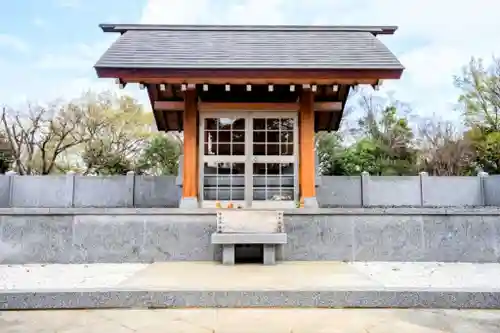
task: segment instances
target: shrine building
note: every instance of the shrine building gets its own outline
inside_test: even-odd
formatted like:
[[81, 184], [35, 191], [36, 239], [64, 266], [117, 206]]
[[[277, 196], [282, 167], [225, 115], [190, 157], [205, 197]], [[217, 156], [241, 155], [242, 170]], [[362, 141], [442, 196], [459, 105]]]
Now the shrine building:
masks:
[[182, 194], [180, 207], [215, 207], [216, 202], [248, 208], [291, 208], [302, 202], [305, 207], [317, 207], [316, 194], [316, 172], [315, 133], [322, 131], [334, 131], [338, 129], [349, 92], [357, 85], [371, 85], [376, 89], [384, 80], [400, 78], [404, 68], [395, 56], [376, 36], [394, 34], [397, 28], [392, 26], [209, 26], [101, 24], [102, 31], [118, 33], [118, 38], [102, 56], [95, 66], [99, 78], [114, 78], [121, 87], [135, 82], [148, 93], [158, 131], [179, 131], [183, 133]]

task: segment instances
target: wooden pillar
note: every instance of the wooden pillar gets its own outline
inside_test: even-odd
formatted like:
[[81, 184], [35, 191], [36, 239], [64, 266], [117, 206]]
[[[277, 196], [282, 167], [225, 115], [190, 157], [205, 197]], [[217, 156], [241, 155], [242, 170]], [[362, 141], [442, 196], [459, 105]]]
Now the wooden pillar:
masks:
[[315, 163], [314, 122], [314, 95], [311, 89], [303, 89], [300, 96], [299, 119], [299, 157], [300, 201], [303, 202], [305, 207], [317, 206], [315, 188]]
[[195, 117], [196, 121], [196, 177], [195, 175], [196, 185], [195, 183], [196, 188], [197, 198], [200, 199], [200, 193], [199, 195], [200, 185], [200, 165], [199, 154], [200, 144], [199, 129], [200, 123], [199, 125], [198, 108], [196, 103], [196, 113]]
[[198, 182], [199, 174], [197, 173], [198, 169], [198, 148], [197, 105], [197, 99], [196, 90], [192, 89], [185, 90], [183, 120], [184, 136], [183, 186], [181, 207], [191, 208], [198, 207]]

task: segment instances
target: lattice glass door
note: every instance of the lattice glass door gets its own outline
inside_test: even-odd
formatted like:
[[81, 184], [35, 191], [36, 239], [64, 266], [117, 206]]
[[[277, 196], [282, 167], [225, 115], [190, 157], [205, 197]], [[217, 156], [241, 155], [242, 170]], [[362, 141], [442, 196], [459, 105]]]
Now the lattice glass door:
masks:
[[263, 112], [257, 113], [257, 112], [252, 115], [252, 195], [252, 207], [294, 207], [296, 198], [297, 178], [297, 144], [298, 134], [296, 113], [285, 113], [281, 112], [269, 113]]
[[231, 202], [235, 207], [293, 207], [296, 198], [297, 180], [297, 137], [298, 139], [296, 113], [280, 112], [266, 112], [223, 111], [219, 112], [200, 113], [200, 176], [202, 180], [200, 184], [202, 207], [215, 207], [216, 202], [220, 202], [224, 208]]
[[200, 189], [202, 202], [204, 207], [215, 207], [215, 202], [220, 202], [222, 206], [227, 207], [228, 203], [238, 206], [245, 207], [245, 192], [246, 182], [245, 172], [247, 168], [248, 153], [246, 149], [247, 127], [248, 122], [245, 113], [239, 114], [225, 112], [221, 113], [200, 114], [200, 139], [200, 160], [202, 163], [200, 173], [202, 179]]

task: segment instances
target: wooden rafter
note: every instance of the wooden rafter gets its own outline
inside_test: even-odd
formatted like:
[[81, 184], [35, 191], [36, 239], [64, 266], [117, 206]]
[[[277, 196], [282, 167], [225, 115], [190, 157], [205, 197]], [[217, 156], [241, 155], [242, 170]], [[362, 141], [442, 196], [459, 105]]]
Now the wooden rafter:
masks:
[[298, 84], [375, 84], [381, 79], [399, 79], [402, 74], [402, 69], [387, 69], [383, 70], [367, 69], [333, 70], [279, 70], [275, 69], [271, 70], [233, 70], [225, 69], [213, 70], [191, 69], [142, 69], [108, 68], [97, 67], [96, 70], [99, 77], [104, 78], [119, 78], [125, 82], [169, 83], [220, 84]]
[[[151, 104], [153, 106], [155, 101], [158, 100], [158, 89], [156, 85], [152, 84], [148, 84], [147, 87], [148, 96]], [[160, 114], [157, 111], [156, 113], [154, 107], [153, 109], [153, 115], [158, 129], [162, 128], [166, 129], [166, 123], [164, 123], [164, 117]]]
[[[202, 102], [198, 104], [199, 111], [220, 111], [243, 110], [259, 110], [266, 111], [264, 110], [277, 111], [293, 111], [299, 109], [299, 103], [244, 103], [212, 102]], [[184, 102], [170, 101], [154, 101], [154, 109], [164, 111], [182, 111], [184, 107]], [[320, 112], [341, 111], [342, 107], [342, 102], [314, 102], [314, 111]]]

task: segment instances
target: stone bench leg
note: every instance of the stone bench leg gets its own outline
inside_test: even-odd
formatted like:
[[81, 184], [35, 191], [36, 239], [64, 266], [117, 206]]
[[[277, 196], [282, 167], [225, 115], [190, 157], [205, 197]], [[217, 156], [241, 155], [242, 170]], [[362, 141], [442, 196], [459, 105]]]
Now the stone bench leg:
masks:
[[235, 245], [233, 244], [224, 244], [222, 247], [222, 263], [225, 265], [234, 265], [235, 263]]
[[276, 246], [273, 244], [264, 244], [263, 247], [263, 264], [266, 265], [274, 265], [276, 261], [276, 251], [275, 253]]

